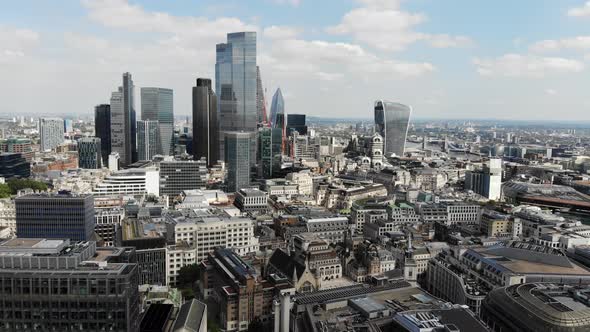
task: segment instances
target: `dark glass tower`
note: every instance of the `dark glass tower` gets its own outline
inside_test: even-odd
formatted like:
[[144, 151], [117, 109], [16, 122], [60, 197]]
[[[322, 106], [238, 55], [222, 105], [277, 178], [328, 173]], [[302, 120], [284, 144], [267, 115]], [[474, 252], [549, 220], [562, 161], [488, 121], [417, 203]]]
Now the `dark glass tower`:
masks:
[[273, 96], [272, 102], [271, 105], [271, 117], [270, 121], [272, 127], [277, 127], [277, 121], [276, 119], [278, 114], [284, 114], [285, 112], [285, 105], [284, 100], [281, 89], [279, 88], [278, 88]]
[[130, 73], [123, 73], [123, 85], [119, 87], [118, 91], [112, 93], [111, 102], [111, 152], [115, 152], [119, 153], [121, 166], [126, 166], [137, 161], [136, 136], [136, 114], [134, 106], [134, 84]]
[[95, 136], [101, 139], [101, 153], [102, 161], [104, 164], [108, 163], [108, 157], [111, 152], [111, 113], [109, 104], [103, 104], [95, 106]]
[[287, 117], [287, 134], [290, 135], [292, 131], [296, 131], [301, 135], [307, 135], [307, 131], [308, 129], [306, 125], [306, 115], [302, 114], [288, 114]]
[[[257, 128], [258, 117], [257, 98], [257, 65], [256, 32], [240, 32], [227, 34], [227, 42], [216, 46], [216, 92], [218, 93], [219, 121], [221, 143], [219, 148], [224, 149], [224, 133], [234, 131], [241, 131], [255, 135]], [[220, 156], [224, 156], [224, 152], [220, 150]], [[251, 151], [255, 152], [255, 143]]]
[[389, 156], [393, 154], [397, 156], [403, 156], [405, 148], [406, 138], [412, 110], [411, 107], [401, 104], [379, 100], [375, 102], [375, 122], [376, 130], [384, 139], [384, 147], [385, 155]]
[[194, 159], [199, 160], [205, 158], [209, 167], [213, 166], [220, 158], [219, 153], [220, 149], [217, 107], [217, 98], [215, 93], [212, 89], [211, 79], [199, 78], [196, 85], [193, 89], [192, 116], [193, 114], [193, 142], [192, 147]]
[[79, 167], [86, 169], [100, 169], [102, 166], [101, 145], [101, 139], [96, 137], [84, 137], [79, 140], [78, 143]]

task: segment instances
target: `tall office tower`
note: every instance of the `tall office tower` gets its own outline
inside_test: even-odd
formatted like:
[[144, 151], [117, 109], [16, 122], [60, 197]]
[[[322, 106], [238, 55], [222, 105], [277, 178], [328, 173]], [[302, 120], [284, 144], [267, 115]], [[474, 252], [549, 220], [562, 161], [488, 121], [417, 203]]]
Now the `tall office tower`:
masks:
[[[220, 135], [220, 156], [225, 156], [223, 151], [225, 132], [239, 131], [255, 135], [257, 127], [257, 69], [256, 32], [239, 32], [227, 34], [227, 42], [216, 46], [216, 90], [218, 101], [218, 108]], [[256, 145], [251, 145], [254, 154]]]
[[406, 138], [412, 111], [412, 107], [401, 104], [380, 100], [375, 102], [375, 106], [374, 111], [376, 131], [384, 138], [384, 152], [387, 157], [394, 153], [397, 156], [403, 156], [406, 142]]
[[91, 239], [94, 229], [94, 200], [92, 195], [54, 194], [45, 194], [31, 194], [19, 197], [15, 199], [16, 209], [16, 219], [17, 237], [30, 238], [69, 239], [73, 241], [87, 241]]
[[268, 121], [266, 113], [266, 107], [265, 102], [264, 93], [260, 71], [260, 69], [257, 65], [257, 88], [256, 92], [257, 96], [256, 95], [258, 123], [267, 123]]
[[5, 331], [130, 331], [139, 332], [140, 310], [140, 298], [138, 290], [138, 266], [131, 261], [134, 254], [134, 248], [96, 248], [96, 242], [75, 243], [67, 240], [27, 239], [16, 238], [0, 243], [0, 283], [4, 283], [0, 290], [0, 315], [0, 330]]
[[491, 200], [500, 200], [502, 191], [501, 189], [502, 185], [501, 178], [502, 180], [502, 159], [490, 159], [488, 164], [479, 169], [467, 171], [465, 175], [465, 189], [470, 190]]
[[287, 127], [286, 131], [288, 135], [290, 135], [292, 131], [296, 131], [301, 135], [307, 135], [308, 129], [306, 125], [306, 115], [302, 114], [288, 114], [287, 117]]
[[196, 86], [192, 90], [192, 95], [193, 99], [192, 103], [193, 127], [193, 142], [192, 147], [194, 159], [199, 160], [205, 158], [208, 166], [211, 167], [220, 159], [219, 154], [220, 149], [219, 144], [219, 133], [217, 107], [217, 97], [215, 93], [212, 89], [212, 84], [210, 79], [198, 78]]
[[279, 128], [274, 128], [264, 127], [259, 129], [258, 134], [258, 142], [257, 161], [259, 173], [258, 172], [259, 177], [267, 179], [272, 178], [274, 173], [279, 170], [282, 151], [282, 130]]
[[225, 160], [227, 171], [227, 178], [226, 183], [228, 192], [235, 192], [250, 185], [250, 173], [252, 136], [250, 133], [240, 132], [226, 132], [224, 142]]
[[272, 128], [280, 129], [282, 134], [282, 143], [281, 152], [284, 154], [288, 153], [287, 152], [287, 144], [289, 139], [289, 135], [287, 133], [287, 121], [286, 114], [284, 113], [277, 113]]
[[152, 160], [154, 156], [159, 153], [160, 141], [159, 123], [156, 121], [147, 120], [145, 121], [137, 121], [137, 142], [138, 160]]
[[87, 137], [81, 138], [78, 142], [78, 162], [80, 168], [89, 169], [98, 169], [102, 168], [102, 164], [101, 147], [102, 143], [100, 138], [94, 137]]
[[31, 171], [30, 163], [21, 153], [10, 153], [0, 152], [0, 177], [8, 179], [15, 177], [20, 178], [29, 178]]
[[191, 160], [178, 160], [164, 161], [160, 162], [160, 195], [168, 195], [170, 200], [172, 200], [182, 193], [180, 192], [187, 190], [202, 189], [206, 189], [208, 171], [205, 159], [202, 159], [197, 161]]
[[285, 112], [285, 105], [284, 100], [281, 89], [279, 88], [278, 88], [273, 96], [272, 102], [271, 105], [271, 117], [270, 121], [272, 127], [277, 127], [277, 123], [276, 118], [277, 118], [277, 114], [284, 114]]
[[173, 98], [173, 90], [171, 89], [149, 87], [147, 88], [141, 88], [141, 120], [150, 120], [159, 122], [159, 128], [160, 138], [159, 142], [158, 153], [167, 156], [173, 153], [172, 147], [174, 131]]
[[73, 132], [73, 121], [70, 119], [64, 119], [64, 133], [69, 133]]
[[62, 119], [58, 118], [39, 118], [40, 143], [40, 147], [41, 151], [51, 150], [61, 144], [64, 140], [64, 123]]
[[104, 164], [108, 163], [108, 158], [111, 152], [111, 113], [109, 104], [103, 104], [95, 106], [95, 136], [101, 139], [101, 151], [102, 161]]
[[136, 117], [134, 105], [134, 87], [132, 78], [130, 73], [123, 73], [123, 85], [119, 87], [118, 91], [112, 93], [110, 106], [111, 116], [111, 152], [115, 152], [119, 154], [120, 158], [120, 162], [123, 167], [131, 164], [137, 160], [136, 141]]

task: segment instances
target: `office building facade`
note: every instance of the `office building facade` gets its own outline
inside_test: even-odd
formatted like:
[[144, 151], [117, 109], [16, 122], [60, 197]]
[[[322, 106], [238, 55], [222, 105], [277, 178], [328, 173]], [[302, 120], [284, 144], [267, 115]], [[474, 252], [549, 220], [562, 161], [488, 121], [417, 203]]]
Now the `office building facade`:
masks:
[[173, 154], [174, 119], [173, 104], [173, 90], [171, 89], [152, 87], [147, 87], [140, 90], [141, 96], [141, 120], [146, 121], [157, 121], [159, 128], [159, 140], [157, 153], [167, 156]]
[[40, 150], [43, 151], [51, 150], [55, 148], [61, 144], [64, 140], [64, 129], [63, 120], [58, 118], [40, 118], [39, 121], [40, 147]]
[[120, 165], [125, 166], [129, 165], [137, 160], [136, 141], [136, 116], [134, 104], [134, 84], [130, 73], [123, 73], [123, 85], [119, 87], [118, 91], [112, 93], [110, 105], [111, 119], [111, 152], [115, 152], [119, 154], [120, 158]]
[[375, 102], [375, 106], [374, 111], [376, 131], [384, 138], [384, 151], [387, 157], [393, 154], [397, 156], [403, 156], [405, 148], [406, 140], [412, 109], [411, 107], [401, 104], [380, 100]]
[[164, 161], [160, 163], [160, 195], [167, 195], [171, 199], [176, 197], [186, 190], [202, 189], [206, 187], [207, 183], [207, 176], [208, 172], [206, 163], [204, 159], [198, 161], [188, 160], [182, 160]]
[[104, 164], [108, 163], [108, 157], [111, 152], [111, 113], [109, 104], [103, 104], [95, 106], [95, 136], [101, 139], [101, 157]]
[[[220, 146], [220, 156], [226, 156], [222, 149], [226, 146], [223, 142], [226, 132], [241, 131], [254, 134], [256, 132], [258, 115], [257, 108], [257, 64], [256, 32], [240, 32], [227, 34], [227, 42], [216, 46], [216, 87], [220, 134], [221, 141]], [[251, 145], [252, 151], [255, 154], [255, 145]]]
[[217, 107], [217, 97], [215, 93], [212, 89], [211, 79], [199, 78], [196, 85], [193, 89], [192, 95], [193, 99], [192, 105], [193, 109], [193, 135], [192, 137], [193, 141], [192, 148], [194, 159], [199, 160], [204, 157], [209, 167], [212, 167], [220, 158], [219, 153], [220, 149]]
[[21, 153], [0, 153], [0, 176], [7, 179], [12, 178], [29, 178], [31, 171], [30, 164]]
[[78, 142], [78, 163], [80, 168], [89, 169], [98, 169], [102, 168], [102, 148], [101, 150], [102, 143], [100, 138], [94, 137], [87, 137], [85, 138], [81, 138]]
[[259, 177], [269, 179], [280, 169], [280, 163], [282, 151], [282, 130], [278, 128], [263, 127], [259, 129], [258, 134], [257, 165], [258, 164]]
[[487, 165], [485, 165], [480, 169], [467, 171], [465, 175], [465, 189], [470, 190], [491, 200], [500, 200], [502, 191], [502, 159], [490, 159]]
[[242, 188], [248, 187], [250, 184], [251, 147], [252, 143], [251, 134], [242, 132], [229, 132], [225, 134], [225, 159], [227, 171], [227, 176], [226, 183], [228, 192], [235, 192]]
[[132, 263], [132, 254], [122, 248], [97, 249], [95, 242], [73, 244], [66, 240], [26, 239], [16, 238], [0, 244], [0, 323], [0, 331], [92, 331], [139, 332], [140, 308], [136, 264]]
[[94, 199], [92, 195], [50, 194], [31, 194], [17, 197], [15, 201], [16, 207], [16, 229], [17, 237], [28, 238], [69, 239], [72, 241], [87, 241], [91, 239], [94, 231], [95, 214], [94, 205]]
[[260, 67], [258, 65], [257, 67], [257, 88], [256, 92], [257, 112], [257, 119], [258, 123], [265, 123], [269, 120], [267, 120], [265, 100], [264, 93], [260, 71]]
[[158, 121], [147, 120], [143, 121], [137, 121], [137, 146], [138, 160], [152, 160], [155, 155], [159, 154], [160, 142], [160, 127]]
[[306, 115], [302, 114], [288, 114], [287, 117], [287, 127], [286, 131], [289, 136], [293, 131], [297, 131], [300, 135], [307, 135], [308, 129], [306, 125]]

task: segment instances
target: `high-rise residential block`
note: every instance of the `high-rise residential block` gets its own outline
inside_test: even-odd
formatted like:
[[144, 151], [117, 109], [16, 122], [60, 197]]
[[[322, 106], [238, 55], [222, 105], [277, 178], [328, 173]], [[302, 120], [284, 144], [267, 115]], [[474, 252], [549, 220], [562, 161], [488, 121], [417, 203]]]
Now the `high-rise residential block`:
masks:
[[103, 104], [95, 106], [95, 136], [101, 139], [101, 157], [104, 164], [108, 163], [108, 158], [111, 152], [111, 112], [109, 104]]
[[94, 200], [92, 195], [54, 194], [42, 193], [44, 194], [30, 194], [16, 198], [16, 231], [18, 237], [29, 238], [68, 239], [75, 241], [87, 241], [91, 239], [94, 231]]
[[98, 169], [102, 168], [102, 164], [101, 147], [102, 143], [100, 138], [94, 137], [88, 137], [86, 138], [81, 138], [78, 142], [78, 163], [80, 168], [89, 169]]
[[250, 174], [251, 152], [252, 136], [250, 133], [242, 132], [227, 132], [225, 135], [225, 159], [227, 171], [227, 178], [226, 183], [228, 192], [235, 192], [250, 185]]
[[120, 157], [120, 165], [125, 166], [129, 165], [137, 160], [136, 141], [136, 117], [134, 103], [134, 84], [130, 73], [123, 73], [123, 85], [119, 87], [118, 91], [112, 93], [110, 106], [111, 116], [111, 152], [117, 152]]
[[376, 131], [384, 138], [384, 151], [386, 156], [390, 156], [394, 154], [397, 156], [403, 156], [406, 142], [406, 138], [412, 111], [412, 107], [401, 104], [380, 100], [375, 102], [375, 106], [374, 110]]
[[141, 120], [147, 121], [145, 120], [157, 121], [159, 124], [159, 128], [160, 136], [158, 144], [158, 154], [167, 155], [173, 154], [172, 145], [173, 147], [174, 124], [173, 101], [173, 90], [171, 89], [152, 87], [146, 87], [141, 89]]
[[190, 160], [173, 160], [160, 162], [160, 195], [167, 195], [171, 199], [175, 198], [182, 192], [186, 190], [202, 189], [206, 187], [207, 183], [207, 166], [205, 160], [203, 159], [198, 161]]
[[[220, 156], [226, 156], [223, 152], [224, 145], [223, 141], [225, 132], [242, 131], [249, 133], [255, 133], [257, 128], [257, 63], [256, 32], [238, 32], [227, 34], [227, 43], [217, 44], [216, 49], [216, 90], [218, 101], [218, 108], [220, 135]], [[252, 153], [255, 154], [255, 145], [252, 145]]]
[[39, 118], [40, 144], [40, 150], [43, 151], [51, 150], [63, 143], [64, 139], [64, 124], [62, 119], [56, 118]]
[[193, 133], [193, 142], [192, 146], [194, 159], [199, 160], [205, 158], [208, 166], [211, 167], [220, 159], [219, 153], [220, 149], [219, 130], [217, 108], [217, 97], [212, 88], [211, 79], [199, 78], [195, 87], [193, 87], [192, 97]]
[[138, 289], [138, 267], [133, 262], [133, 248], [97, 248], [95, 242], [76, 243], [65, 240], [15, 238], [0, 244], [0, 323], [0, 331], [90, 331], [139, 332], [140, 300]]
[[143, 121], [137, 121], [137, 142], [138, 160], [152, 160], [155, 155], [159, 154], [160, 142], [160, 129], [158, 121], [147, 120]]

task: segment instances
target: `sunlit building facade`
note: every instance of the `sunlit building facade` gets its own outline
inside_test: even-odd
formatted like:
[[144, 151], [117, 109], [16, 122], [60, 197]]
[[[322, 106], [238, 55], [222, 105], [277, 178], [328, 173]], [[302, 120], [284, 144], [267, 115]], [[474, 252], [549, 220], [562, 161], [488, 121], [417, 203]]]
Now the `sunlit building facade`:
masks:
[[375, 122], [376, 130], [384, 139], [384, 147], [385, 155], [389, 156], [393, 154], [397, 156], [403, 156], [405, 148], [406, 138], [412, 111], [411, 107], [406, 105], [380, 100], [375, 102]]

